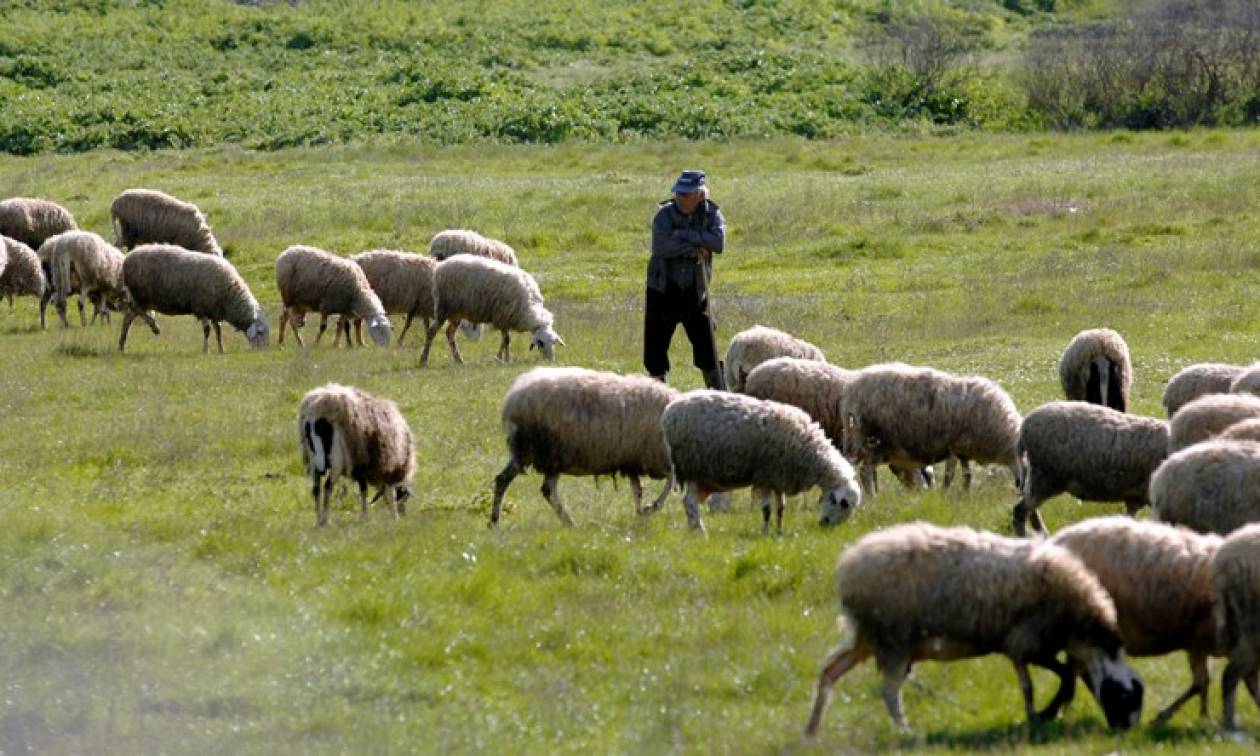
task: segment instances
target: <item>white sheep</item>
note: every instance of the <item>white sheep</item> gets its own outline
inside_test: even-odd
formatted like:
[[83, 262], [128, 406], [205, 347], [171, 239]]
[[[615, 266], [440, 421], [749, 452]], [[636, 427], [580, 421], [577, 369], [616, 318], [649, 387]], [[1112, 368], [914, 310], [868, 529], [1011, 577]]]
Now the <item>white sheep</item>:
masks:
[[1171, 418], [1186, 403], [1206, 394], [1229, 393], [1233, 382], [1247, 369], [1241, 366], [1218, 363], [1200, 363], [1188, 366], [1174, 375], [1165, 388], [1162, 401], [1167, 417]]
[[1103, 585], [1115, 604], [1119, 629], [1127, 655], [1134, 657], [1161, 655], [1184, 649], [1193, 678], [1189, 688], [1156, 716], [1155, 723], [1164, 723], [1186, 702], [1199, 695], [1201, 717], [1208, 714], [1209, 656], [1219, 655], [1212, 606], [1210, 564], [1222, 539], [1157, 523], [1117, 516], [1089, 519], [1062, 530], [1049, 541], [1075, 554]]
[[1229, 535], [1217, 551], [1211, 564], [1213, 607], [1218, 638], [1229, 661], [1222, 675], [1223, 725], [1227, 731], [1236, 731], [1235, 708], [1236, 687], [1239, 681], [1244, 681], [1254, 701], [1260, 707], [1260, 525], [1248, 525]]
[[445, 335], [455, 363], [463, 362], [454, 338], [455, 330], [462, 319], [474, 324], [489, 323], [502, 333], [502, 342], [496, 358], [504, 362], [510, 360], [510, 331], [531, 333], [530, 349], [538, 347], [545, 360], [554, 360], [554, 347], [565, 343], [553, 328], [553, 315], [545, 306], [541, 292], [534, 278], [524, 270], [491, 259], [468, 255], [457, 255], [441, 262], [434, 275], [435, 317], [426, 334], [426, 340], [421, 357], [421, 366], [427, 366], [432, 343], [439, 329], [449, 322]]
[[513, 266], [519, 266], [515, 251], [504, 242], [486, 237], [474, 231], [463, 229], [453, 229], [440, 232], [431, 239], [429, 247], [430, 256], [440, 261], [459, 254], [473, 255], [495, 260]]
[[[373, 291], [377, 294], [386, 313], [405, 315], [405, 322], [396, 344], [401, 346], [414, 318], [420, 316], [426, 333], [433, 316], [433, 277], [438, 261], [433, 258], [397, 250], [371, 250], [351, 256], [350, 260], [362, 269]], [[354, 319], [357, 344], [364, 346], [361, 331], [361, 319]], [[339, 323], [337, 338], [341, 336]], [[346, 337], [350, 338], [347, 330]]]
[[132, 189], [123, 192], [115, 198], [110, 207], [111, 221], [116, 234], [116, 245], [123, 250], [144, 244], [169, 244], [217, 256], [223, 256], [223, 251], [214, 236], [202, 211], [195, 205], [158, 191], [143, 189]]
[[[842, 411], [845, 417], [845, 456], [859, 464], [888, 465], [912, 470], [956, 457], [962, 464], [965, 488], [971, 487], [970, 461], [1005, 465], [1012, 472], [1016, 486], [1021, 482], [1021, 467], [1016, 450], [1021, 417], [1009, 395], [995, 382], [979, 376], [956, 376], [933, 369], [898, 364], [873, 365], [858, 371], [845, 390]], [[943, 484], [948, 488], [953, 476], [953, 464], [948, 466]]]
[[192, 315], [198, 318], [203, 328], [203, 352], [208, 351], [210, 329], [214, 330], [219, 351], [224, 352], [219, 321], [225, 321], [244, 333], [253, 347], [264, 347], [269, 341], [269, 328], [264, 311], [232, 264], [223, 258], [189, 250], [174, 245], [156, 244], [137, 247], [124, 257], [122, 279], [129, 296], [128, 309], [123, 319], [118, 349], [124, 350], [129, 328], [136, 317], [143, 319], [155, 335], [161, 331], [149, 311], [170, 315]]
[[327, 524], [333, 487], [340, 476], [351, 477], [358, 485], [362, 516], [366, 516], [368, 503], [366, 492], [369, 483], [378, 487], [378, 498], [383, 495], [395, 518], [403, 515], [415, 466], [412, 434], [406, 421], [394, 402], [375, 397], [356, 388], [331, 383], [306, 393], [300, 405], [298, 415], [299, 444], [304, 471], [309, 476], [319, 527]]
[[1173, 416], [1169, 424], [1169, 452], [1174, 452], [1214, 437], [1236, 423], [1253, 418], [1260, 418], [1260, 396], [1249, 394], [1208, 394], [1197, 398], [1180, 407]]
[[1127, 411], [1132, 380], [1132, 370], [1128, 346], [1118, 332], [1110, 329], [1092, 329], [1083, 331], [1076, 335], [1062, 354], [1059, 365], [1060, 379], [1066, 399], [1093, 403], [1107, 406], [1122, 412]]
[[735, 334], [729, 343], [724, 358], [724, 366], [726, 390], [743, 392], [747, 376], [758, 364], [777, 357], [794, 357], [822, 362], [826, 360], [821, 350], [812, 344], [783, 331], [758, 325]]
[[47, 293], [51, 291], [49, 280], [37, 255], [28, 245], [16, 239], [0, 235], [0, 245], [5, 251], [6, 263], [0, 273], [0, 296], [6, 297], [12, 310], [15, 296], [34, 296], [40, 298], [41, 327], [43, 327]]
[[1023, 537], [1029, 518], [1037, 532], [1044, 535], [1047, 531], [1037, 508], [1046, 500], [1066, 491], [1086, 501], [1124, 501], [1130, 516], [1148, 503], [1148, 485], [1152, 475], [1168, 454], [1168, 424], [1163, 420], [1130, 415], [1104, 406], [1076, 401], [1057, 401], [1044, 404], [1025, 417], [1019, 434], [1019, 454], [1026, 459], [1021, 496], [1013, 511], [1013, 532]]
[[[821, 670], [806, 735], [815, 735], [835, 681], [872, 655], [884, 676], [883, 700], [896, 725], [907, 728], [899, 691], [915, 662], [926, 659], [946, 661], [1002, 653], [1014, 663], [1029, 723], [1052, 720], [1074, 694], [1074, 662], [1088, 670], [1089, 687], [1112, 728], [1127, 728], [1139, 721], [1144, 688], [1138, 674], [1125, 663], [1114, 604], [1101, 584], [1077, 558], [1058, 545], [1011, 538], [965, 528], [941, 528], [922, 522], [898, 525], [867, 535], [842, 553], [836, 570], [841, 606], [842, 642], [828, 655]], [[1060, 688], [1049, 705], [1039, 713], [1035, 707], [1029, 665], [1046, 667], [1060, 677]], [[1057, 660], [1059, 651], [1067, 652], [1068, 664]]]
[[1155, 519], [1204, 533], [1227, 534], [1248, 523], [1260, 521], [1260, 444], [1251, 441], [1215, 439], [1190, 446], [1169, 456], [1155, 472], [1150, 483], [1152, 515]]
[[351, 261], [313, 247], [296, 245], [288, 248], [277, 257], [275, 268], [277, 284], [283, 303], [279, 329], [278, 343], [283, 345], [286, 325], [290, 326], [300, 347], [305, 347], [299, 328], [304, 324], [306, 311], [319, 312], [321, 316], [317, 344], [326, 330], [328, 318], [333, 314], [367, 321], [369, 334], [378, 346], [387, 346], [391, 339], [392, 327], [381, 301], [372, 288], [362, 268]]
[[86, 324], [84, 305], [85, 298], [93, 302], [94, 308], [92, 323], [100, 316], [108, 322], [110, 308], [121, 311], [126, 307], [128, 296], [122, 281], [123, 254], [95, 233], [77, 230], [62, 233], [48, 239], [41, 247], [41, 254], [46, 254], [53, 272], [56, 310], [63, 326], [68, 327], [66, 315], [67, 300], [72, 291], [77, 291], [81, 326]]
[[817, 423], [797, 407], [727, 392], [693, 391], [670, 403], [660, 418], [675, 482], [685, 487], [684, 503], [689, 527], [703, 531], [698, 506], [712, 493], [752, 486], [754, 500], [762, 503], [763, 531], [768, 533], [772, 499], [776, 510], [777, 530], [781, 532], [785, 495], [794, 495], [816, 486], [821, 489], [822, 525], [833, 525], [845, 520], [860, 503], [861, 496], [852, 467], [831, 444]]
[[624, 475], [629, 479], [637, 513], [659, 509], [670, 489], [669, 481], [651, 506], [643, 508], [640, 477], [669, 478], [670, 467], [660, 426], [661, 415], [666, 406], [680, 395], [677, 391], [651, 378], [572, 368], [537, 367], [516, 379], [504, 398], [501, 415], [509, 452], [509, 461], [495, 479], [491, 527], [499, 521], [503, 496], [515, 477], [531, 466], [544, 475], [542, 493], [565, 525], [573, 524], [558, 495], [557, 484], [560, 475]]
[[42, 199], [16, 197], [0, 201], [0, 235], [9, 237], [24, 244], [33, 250], [37, 250], [50, 236], [79, 228], [72, 214], [65, 208], [51, 201]]

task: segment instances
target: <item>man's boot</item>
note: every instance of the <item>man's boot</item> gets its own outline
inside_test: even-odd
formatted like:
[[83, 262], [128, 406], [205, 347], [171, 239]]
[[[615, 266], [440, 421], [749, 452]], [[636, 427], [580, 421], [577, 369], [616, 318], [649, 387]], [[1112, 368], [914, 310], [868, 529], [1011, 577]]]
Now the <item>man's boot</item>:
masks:
[[702, 371], [703, 378], [706, 388], [718, 390], [726, 390], [723, 372], [719, 367], [714, 369]]

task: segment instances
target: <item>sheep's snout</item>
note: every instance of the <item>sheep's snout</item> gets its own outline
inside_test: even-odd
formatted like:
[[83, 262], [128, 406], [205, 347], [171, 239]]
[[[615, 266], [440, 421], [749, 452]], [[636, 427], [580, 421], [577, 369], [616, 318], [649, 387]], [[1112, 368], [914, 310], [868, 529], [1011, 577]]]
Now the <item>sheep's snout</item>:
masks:
[[386, 316], [376, 316], [368, 324], [368, 331], [374, 343], [378, 346], [388, 346], [391, 340], [392, 334], [392, 325]]
[[250, 324], [246, 331], [246, 337], [250, 344], [255, 348], [262, 348], [268, 346], [270, 337], [269, 325], [263, 320], [257, 320]]
[[860, 491], [855, 485], [849, 484], [825, 493], [821, 499], [822, 511], [820, 526], [832, 526], [837, 525], [847, 519], [860, 502]]
[[1131, 728], [1140, 721], [1144, 694], [1144, 686], [1140, 677], [1133, 669], [1119, 659], [1105, 659], [1096, 665], [1099, 669], [1091, 670], [1090, 677], [1095, 686], [1094, 693], [1111, 728], [1121, 730]]

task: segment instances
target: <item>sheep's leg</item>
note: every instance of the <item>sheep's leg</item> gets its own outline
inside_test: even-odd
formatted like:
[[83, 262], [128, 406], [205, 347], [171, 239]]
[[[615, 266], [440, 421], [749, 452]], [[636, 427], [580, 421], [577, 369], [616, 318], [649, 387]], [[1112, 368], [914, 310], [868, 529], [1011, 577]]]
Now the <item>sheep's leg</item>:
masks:
[[362, 334], [364, 332], [362, 327], [363, 323], [362, 319], [356, 318], [354, 321], [354, 328], [355, 338], [359, 347], [367, 347]]
[[541, 490], [543, 495], [555, 511], [557, 515], [566, 526], [573, 526], [574, 524], [564, 507], [559, 497], [557, 489], [558, 474], [550, 474], [545, 477]]
[[859, 469], [859, 480], [863, 495], [870, 496], [877, 493], [877, 470], [876, 466], [867, 462], [863, 462]]
[[1051, 701], [1045, 708], [1035, 714], [1035, 719], [1030, 721], [1046, 722], [1055, 719], [1062, 708], [1072, 701], [1075, 694], [1075, 675], [1070, 664], [1061, 663], [1053, 656], [1032, 660], [1037, 665], [1054, 672], [1059, 678], [1059, 687]]
[[395, 487], [392, 485], [386, 484], [382, 490], [389, 508], [393, 515], [395, 520], [400, 519], [402, 515], [401, 505], [396, 494]]
[[783, 492], [775, 491], [773, 496], [776, 508], [776, 526], [778, 535], [782, 535], [782, 524], [785, 505], [785, 496]]
[[1026, 714], [1027, 720], [1031, 725], [1040, 721], [1035, 705], [1033, 684], [1026, 664], [1022, 662], [1016, 662], [1015, 667]]
[[516, 476], [522, 471], [514, 458], [510, 458], [505, 466], [494, 479], [494, 497], [489, 526], [495, 528], [500, 518], [503, 498], [507, 489]]
[[289, 313], [288, 308], [283, 308], [279, 320], [278, 346], [283, 346], [286, 327], [289, 322]]
[[141, 311], [138, 316], [147, 324], [154, 335], [160, 335], [161, 331], [157, 323], [151, 314], [147, 311]]
[[770, 524], [772, 504], [772, 496], [770, 491], [760, 488], [753, 488], [752, 495], [755, 505], [759, 504], [761, 508], [763, 516], [763, 535], [768, 535]]
[[1222, 693], [1222, 716], [1224, 729], [1231, 732], [1238, 730], [1235, 719], [1235, 701], [1237, 684], [1243, 676], [1241, 666], [1236, 660], [1231, 659], [1224, 670], [1221, 683]]
[[[334, 337], [333, 348], [336, 349], [340, 344], [342, 336], [343, 326], [346, 333], [346, 338], [349, 343], [349, 326], [345, 322], [344, 317], [339, 316], [334, 326]], [[352, 346], [347, 342], [347, 346], [347, 347]]]
[[637, 514], [643, 514], [644, 512], [642, 501], [643, 488], [640, 478], [636, 475], [627, 475], [632, 495], [633, 495], [635, 504], [635, 510]]
[[1033, 527], [1037, 534], [1044, 537], [1046, 533], [1044, 522], [1038, 511], [1038, 506], [1041, 502], [1023, 493], [1013, 510], [1013, 528], [1016, 535], [1024, 538], [1027, 534], [1027, 523], [1031, 520]]
[[942, 484], [942, 489], [948, 489], [950, 488], [956, 472], [957, 459], [952, 455], [947, 458], [945, 472]]
[[69, 323], [66, 315], [67, 307], [67, 298], [59, 291], [54, 300], [54, 306], [60, 321], [63, 328], [69, 328]]
[[322, 526], [327, 524], [329, 517], [331, 498], [336, 476], [330, 475], [324, 481], [322, 500], [317, 504], [317, 525]]
[[[405, 336], [411, 325], [416, 311], [412, 311], [407, 313], [404, 323], [404, 325], [398, 337], [397, 346], [401, 348]], [[358, 325], [356, 322], [356, 329], [362, 335]]]
[[1208, 716], [1208, 700], [1209, 674], [1206, 654], [1188, 652], [1187, 656], [1192, 674], [1192, 684], [1178, 698], [1158, 713], [1154, 720], [1155, 724], [1166, 724], [1180, 707], [1196, 696], [1201, 697], [1200, 716]]
[[209, 341], [211, 330], [211, 325], [209, 320], [204, 318], [200, 320], [203, 332], [203, 354], [208, 353], [209, 347]]
[[666, 500], [675, 483], [674, 477], [672, 471], [666, 480], [661, 492], [647, 508], [642, 512], [645, 514], [654, 512], [660, 509]]
[[501, 331], [502, 335], [501, 344], [498, 355], [501, 362], [506, 363], [510, 361], [510, 333], [506, 330]]
[[701, 494], [698, 484], [690, 480], [686, 485], [684, 500], [684, 507], [689, 527], [704, 533], [705, 529], [700, 517], [699, 505], [708, 497], [707, 492]]
[[122, 324], [119, 342], [119, 350], [124, 352], [128, 333], [132, 323], [136, 316], [135, 311], [128, 311], [124, 316]]
[[453, 360], [458, 364], [464, 364], [463, 360], [456, 342], [455, 335], [458, 328], [458, 319], [452, 319], [448, 324], [446, 331], [446, 338]]
[[[53, 292], [49, 286], [41, 296], [39, 305], [40, 321], [40, 326], [41, 330], [46, 329], [46, 309], [53, 296]], [[12, 309], [12, 297], [10, 297], [10, 304]]]
[[870, 656], [870, 648], [855, 636], [852, 640], [843, 642], [828, 655], [820, 672], [814, 701], [805, 734], [810, 737], [816, 735], [823, 713], [829, 702], [831, 692], [836, 682], [851, 669]]
[[970, 491], [972, 484], [972, 470], [969, 459], [964, 457], [959, 457], [958, 459], [962, 470], [963, 486], [964, 491]]
[[442, 317], [438, 316], [426, 330], [425, 344], [422, 350], [421, 363], [421, 367], [427, 367], [431, 347], [434, 339], [443, 322]]
[[224, 353], [224, 349], [222, 339], [221, 324], [217, 321], [211, 321], [215, 333], [218, 352], [221, 354]]
[[319, 328], [315, 344], [318, 346], [326, 330], [329, 317], [329, 313], [321, 313]]
[[879, 659], [879, 665], [884, 675], [884, 682], [882, 688], [882, 696], [889, 714], [900, 729], [909, 731], [909, 726], [903, 712], [901, 694], [901, 688], [909, 673], [910, 661], [904, 657], [893, 659]]
[[368, 513], [367, 483], [366, 479], [361, 478], [356, 480], [359, 492], [361, 518], [366, 518]]
[[311, 493], [317, 518], [317, 526], [321, 526], [325, 524], [321, 502], [321, 486], [320, 481], [321, 475], [319, 472], [312, 469], [311, 479], [312, 481]]

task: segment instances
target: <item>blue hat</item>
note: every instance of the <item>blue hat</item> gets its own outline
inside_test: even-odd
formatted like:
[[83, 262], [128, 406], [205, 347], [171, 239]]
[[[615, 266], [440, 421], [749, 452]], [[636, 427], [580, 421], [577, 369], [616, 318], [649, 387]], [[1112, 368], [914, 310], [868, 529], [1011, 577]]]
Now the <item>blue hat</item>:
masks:
[[685, 170], [681, 174], [673, 186], [672, 191], [677, 194], [688, 194], [698, 190], [705, 185], [705, 173], [700, 170]]

